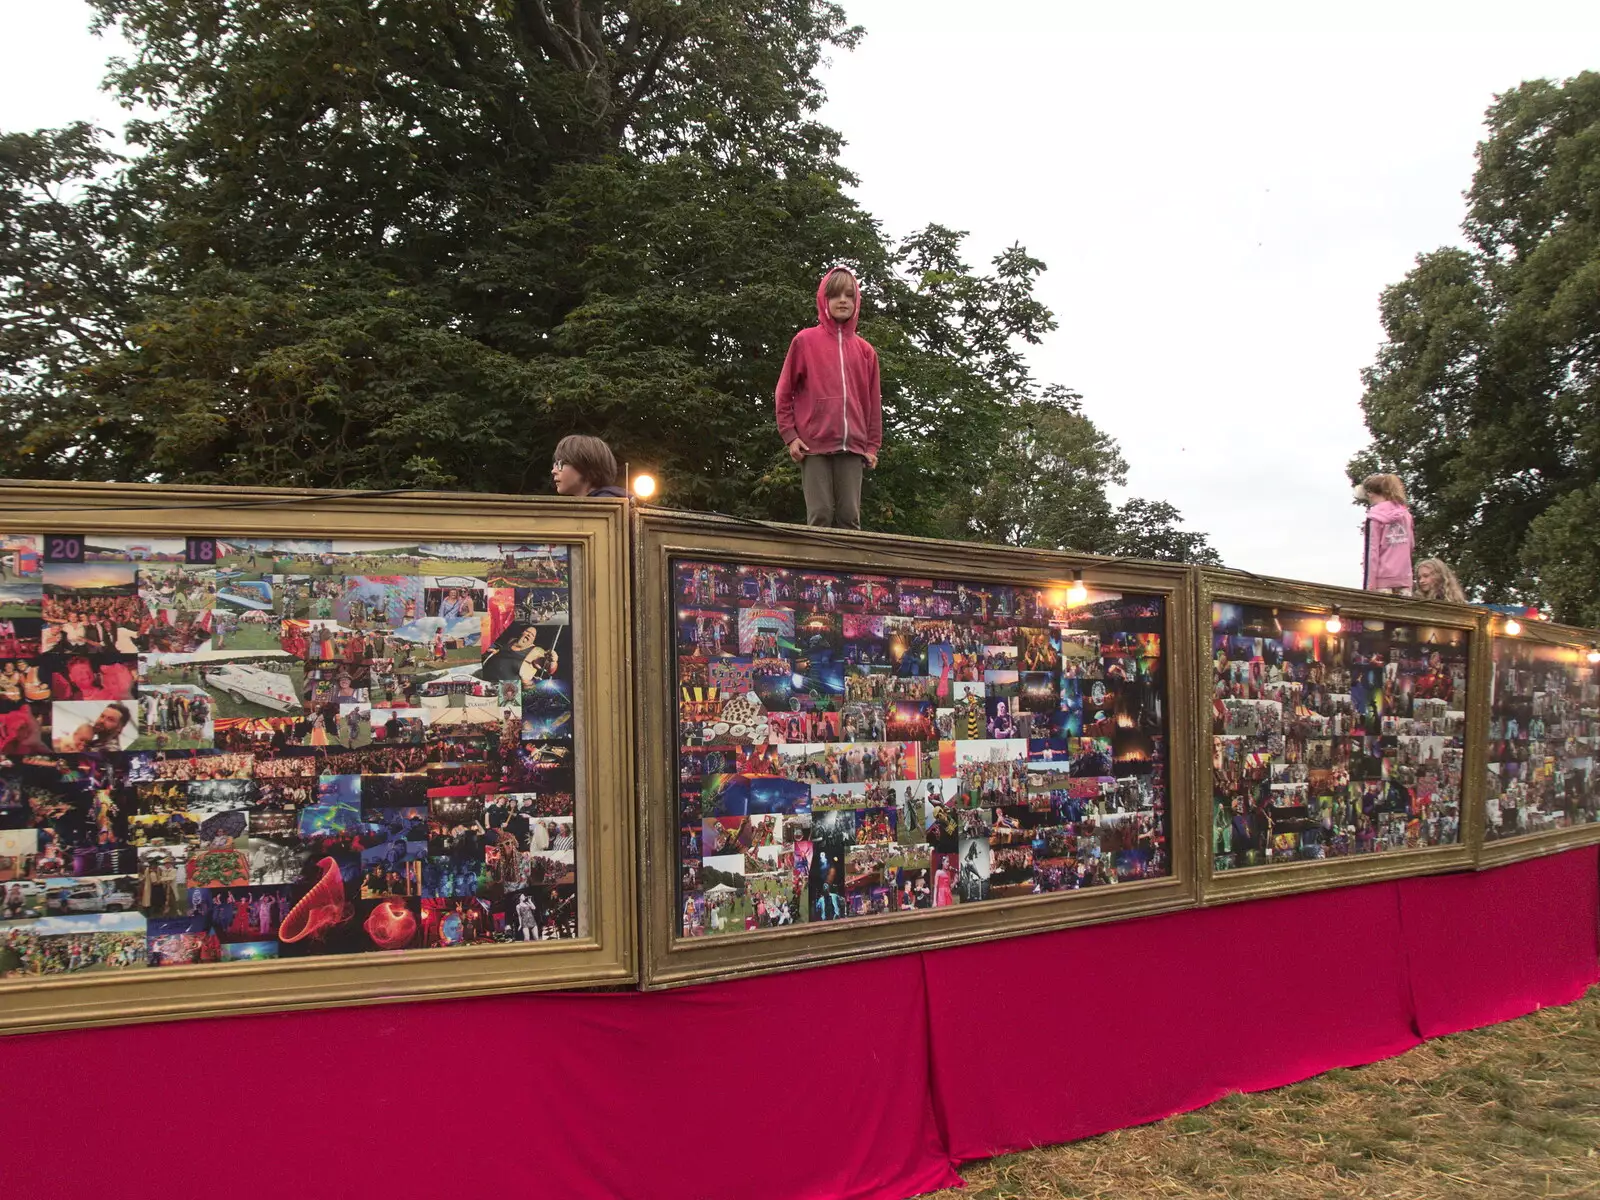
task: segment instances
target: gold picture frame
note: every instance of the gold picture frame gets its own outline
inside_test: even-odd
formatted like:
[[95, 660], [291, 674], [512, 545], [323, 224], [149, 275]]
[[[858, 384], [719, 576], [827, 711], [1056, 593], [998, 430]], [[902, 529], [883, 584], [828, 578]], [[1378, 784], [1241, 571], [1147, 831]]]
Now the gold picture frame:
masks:
[[1479, 869], [1489, 869], [1580, 847], [1600, 843], [1600, 820], [1586, 825], [1537, 832], [1490, 840], [1487, 833], [1489, 723], [1492, 717], [1494, 664], [1494, 646], [1499, 643], [1531, 643], [1568, 649], [1577, 655], [1585, 655], [1597, 642], [1596, 631], [1534, 619], [1519, 619], [1521, 633], [1513, 636], [1506, 633], [1508, 616], [1486, 613], [1485, 666], [1481, 703], [1483, 719], [1480, 748], [1483, 752], [1478, 764], [1476, 781], [1479, 787], [1477, 809], [1479, 844], [1477, 863]]
[[[1195, 906], [1192, 807], [1180, 799], [1192, 792], [1194, 695], [1193, 572], [1184, 566], [1087, 557], [1045, 551], [750, 521], [646, 508], [635, 519], [638, 702], [643, 919], [641, 932], [642, 986], [653, 989], [788, 970], [1173, 911]], [[1163, 878], [845, 921], [827, 925], [805, 923], [734, 937], [684, 938], [677, 903], [677, 743], [673, 560], [682, 558], [813, 570], [893, 574], [1041, 587], [1067, 587], [1077, 569], [1090, 587], [1161, 595], [1166, 609], [1169, 827], [1171, 875]]]
[[[1208, 905], [1325, 889], [1400, 877], [1473, 869], [1482, 811], [1474, 785], [1480, 783], [1487, 676], [1483, 614], [1477, 609], [1357, 590], [1264, 577], [1220, 568], [1200, 569], [1195, 612], [1197, 719], [1195, 723], [1197, 769], [1193, 802], [1197, 830], [1195, 867], [1203, 904]], [[1336, 606], [1345, 620], [1371, 619], [1460, 630], [1468, 637], [1468, 673], [1458, 841], [1454, 844], [1216, 870], [1210, 833], [1213, 819], [1213, 734], [1211, 717], [1214, 665], [1212, 646], [1213, 605], [1218, 602], [1331, 614]]]
[[72, 975], [25, 976], [0, 981], [0, 1032], [9, 1033], [205, 1016], [629, 983], [636, 980], [628, 527], [628, 501], [610, 499], [536, 499], [499, 495], [340, 492], [294, 489], [0, 481], [0, 530], [10, 534], [84, 533], [112, 536], [329, 538], [392, 541], [395, 529], [427, 541], [549, 543], [576, 549], [570, 613], [581, 642], [574, 665], [574, 713], [577, 729], [579, 926], [577, 939], [484, 945]]

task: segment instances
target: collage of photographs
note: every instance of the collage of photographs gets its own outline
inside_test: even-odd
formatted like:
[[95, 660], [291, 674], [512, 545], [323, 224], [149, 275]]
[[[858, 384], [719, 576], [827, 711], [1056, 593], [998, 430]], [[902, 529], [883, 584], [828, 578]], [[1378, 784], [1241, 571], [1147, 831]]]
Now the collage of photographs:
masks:
[[1487, 771], [1485, 839], [1495, 841], [1593, 823], [1600, 819], [1600, 776], [1595, 765], [1597, 740], [1600, 736], [1600, 669], [1590, 663], [1585, 649], [1498, 636], [1494, 641]]
[[904, 914], [917, 910], [1156, 878], [1170, 875], [1164, 597], [1091, 591], [1075, 604], [1068, 588], [1016, 587], [966, 581], [820, 572], [727, 562], [677, 560], [672, 564], [676, 627], [679, 903], [684, 938], [743, 933], [810, 922]]
[[563, 545], [0, 534], [0, 977], [564, 939], [579, 936], [570, 547]]
[[1220, 870], [1456, 844], [1461, 840], [1461, 794], [1466, 726], [1468, 635], [1461, 629], [1345, 619], [1339, 632], [1328, 632], [1326, 614], [1217, 602], [1212, 606], [1213, 698], [1213, 863]]

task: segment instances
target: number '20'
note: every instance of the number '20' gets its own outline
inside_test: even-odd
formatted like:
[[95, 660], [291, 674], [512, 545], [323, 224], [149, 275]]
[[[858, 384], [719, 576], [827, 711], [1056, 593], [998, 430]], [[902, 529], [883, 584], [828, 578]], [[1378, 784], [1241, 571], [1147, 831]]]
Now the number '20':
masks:
[[72, 563], [82, 562], [84, 553], [83, 538], [77, 535], [51, 535], [46, 537], [46, 560], [51, 562]]

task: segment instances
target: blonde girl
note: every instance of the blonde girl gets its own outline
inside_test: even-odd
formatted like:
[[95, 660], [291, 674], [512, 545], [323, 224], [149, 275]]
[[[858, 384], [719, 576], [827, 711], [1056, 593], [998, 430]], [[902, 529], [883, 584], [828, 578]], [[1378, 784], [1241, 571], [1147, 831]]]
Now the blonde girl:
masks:
[[1374, 473], [1353, 488], [1356, 498], [1370, 505], [1365, 524], [1364, 589], [1408, 596], [1412, 594], [1414, 529], [1403, 483], [1397, 475]]
[[1450, 567], [1440, 559], [1430, 558], [1420, 561], [1416, 569], [1417, 583], [1416, 594], [1421, 598], [1460, 604], [1468, 603], [1464, 591], [1456, 575]]

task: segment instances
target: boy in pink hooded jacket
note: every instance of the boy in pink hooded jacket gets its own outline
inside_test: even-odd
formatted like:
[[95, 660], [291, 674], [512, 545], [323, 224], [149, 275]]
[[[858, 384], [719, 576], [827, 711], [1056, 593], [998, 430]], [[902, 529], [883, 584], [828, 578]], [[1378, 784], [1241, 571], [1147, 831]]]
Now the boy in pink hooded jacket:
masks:
[[860, 501], [863, 467], [876, 467], [881, 443], [881, 391], [877, 351], [856, 333], [859, 311], [859, 289], [853, 273], [837, 267], [822, 277], [817, 294], [818, 325], [801, 330], [793, 339], [775, 390], [777, 426], [792, 459], [801, 466], [808, 525], [860, 528]]
[[1409, 596], [1413, 588], [1412, 552], [1414, 543], [1414, 527], [1402, 481], [1393, 474], [1376, 474], [1368, 477], [1355, 487], [1355, 496], [1369, 504], [1365, 528], [1364, 589]]

